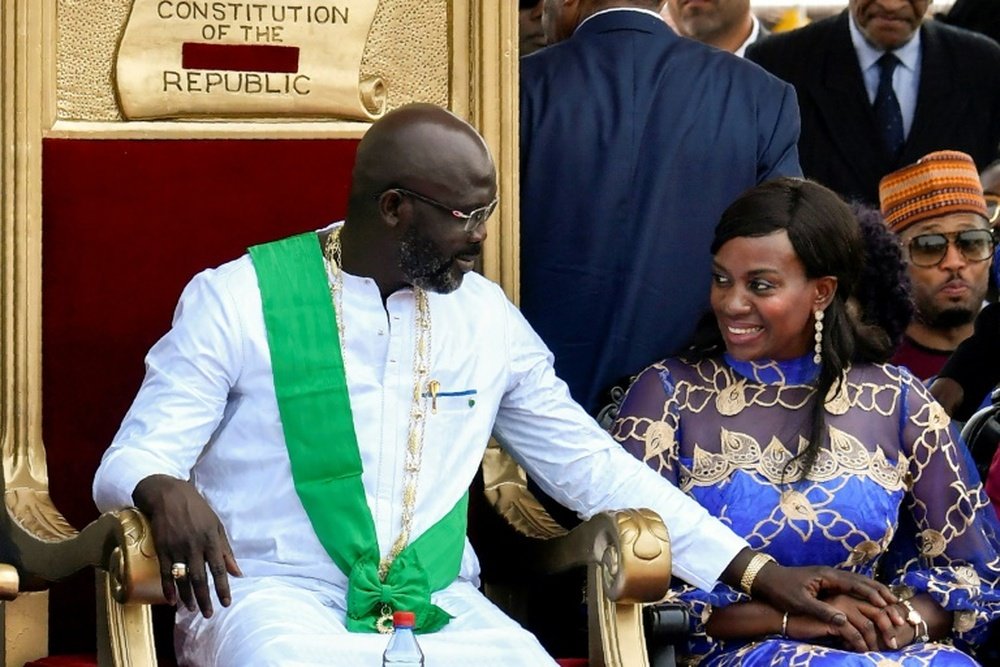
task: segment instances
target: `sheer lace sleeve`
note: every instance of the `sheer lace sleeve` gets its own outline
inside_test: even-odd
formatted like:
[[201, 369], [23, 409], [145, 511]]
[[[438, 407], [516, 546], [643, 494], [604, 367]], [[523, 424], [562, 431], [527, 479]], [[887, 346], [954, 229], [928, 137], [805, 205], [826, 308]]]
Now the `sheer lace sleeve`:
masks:
[[677, 448], [679, 428], [679, 417], [674, 395], [674, 384], [669, 371], [663, 363], [655, 363], [639, 375], [631, 386], [622, 404], [619, 415], [611, 431], [614, 438], [635, 457], [641, 460], [677, 486]]
[[954, 612], [954, 637], [959, 643], [976, 645], [983, 638], [988, 623], [1000, 616], [1000, 525], [974, 469], [970, 464], [943, 408], [935, 402], [921, 383], [904, 370], [900, 379], [904, 394], [900, 448], [908, 458], [911, 483], [902, 511], [897, 539], [893, 543], [896, 583], [903, 583], [932, 596], [943, 608]]
[[[675, 383], [668, 368], [662, 362], [651, 366], [639, 375], [628, 391], [611, 434], [635, 457], [645, 462], [673, 484], [678, 484], [678, 447], [681, 425], [675, 393]], [[705, 634], [704, 625], [714, 607], [723, 607], [737, 602], [748, 601], [748, 597], [720, 582], [708, 593], [675, 578], [666, 600], [684, 604], [688, 609], [691, 635], [690, 642], [695, 653], [704, 653], [715, 642]]]

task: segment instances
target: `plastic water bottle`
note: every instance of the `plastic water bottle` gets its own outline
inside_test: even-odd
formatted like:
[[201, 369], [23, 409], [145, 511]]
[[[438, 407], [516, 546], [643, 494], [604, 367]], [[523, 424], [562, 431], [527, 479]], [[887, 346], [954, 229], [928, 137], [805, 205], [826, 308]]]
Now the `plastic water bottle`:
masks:
[[386, 649], [383, 655], [382, 667], [424, 667], [424, 657], [413, 632], [415, 617], [414, 612], [404, 611], [395, 611], [393, 615], [394, 631], [390, 638]]

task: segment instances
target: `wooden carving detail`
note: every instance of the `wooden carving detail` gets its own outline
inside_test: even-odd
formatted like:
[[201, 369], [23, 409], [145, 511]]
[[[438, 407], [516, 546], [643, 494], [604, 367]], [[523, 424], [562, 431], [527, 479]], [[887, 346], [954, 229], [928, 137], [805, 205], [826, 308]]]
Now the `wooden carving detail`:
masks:
[[113, 549], [107, 567], [111, 592], [115, 600], [120, 603], [138, 603], [153, 604], [165, 602], [163, 594], [158, 560], [152, 535], [148, 522], [138, 510], [130, 509], [115, 513], [121, 523], [123, 540], [120, 545]]
[[525, 472], [509, 455], [492, 441], [484, 454], [482, 466], [485, 494], [491, 506], [519, 532], [529, 537], [541, 539], [549, 539], [565, 535], [569, 532], [554, 520], [527, 487], [527, 478]]
[[613, 513], [617, 529], [606, 545], [601, 556], [605, 592], [610, 599], [621, 602], [651, 602], [662, 598], [666, 591], [664, 583], [668, 585], [671, 562], [669, 536], [665, 525], [656, 513], [647, 509], [629, 509]]

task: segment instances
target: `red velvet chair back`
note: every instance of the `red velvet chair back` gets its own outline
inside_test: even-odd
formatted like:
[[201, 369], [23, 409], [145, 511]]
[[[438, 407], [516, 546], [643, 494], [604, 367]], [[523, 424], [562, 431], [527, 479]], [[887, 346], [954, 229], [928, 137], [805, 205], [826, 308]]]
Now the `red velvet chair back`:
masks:
[[[316, 228], [344, 216], [356, 140], [101, 140], [47, 139], [43, 146], [43, 426], [52, 498], [73, 525], [81, 527], [98, 516], [91, 498], [91, 482], [101, 456], [113, 437], [142, 380], [144, 353], [169, 327], [174, 306], [184, 284], [198, 271], [239, 256], [249, 245]], [[93, 652], [95, 632], [93, 576], [85, 573], [52, 589], [50, 609], [50, 647], [52, 653]], [[170, 647], [169, 636], [160, 638], [158, 648]]]

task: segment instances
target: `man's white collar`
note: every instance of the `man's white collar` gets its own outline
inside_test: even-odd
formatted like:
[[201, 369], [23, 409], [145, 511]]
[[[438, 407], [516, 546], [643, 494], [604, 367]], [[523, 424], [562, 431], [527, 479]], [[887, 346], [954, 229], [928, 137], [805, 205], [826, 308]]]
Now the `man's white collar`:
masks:
[[621, 11], [628, 11], [645, 13], [655, 17], [659, 20], [663, 20], [659, 13], [648, 9], [629, 7], [613, 7], [596, 12], [587, 17], [582, 21], [578, 25], [575, 30], [579, 30], [582, 25], [588, 21], [598, 16], [612, 12]]

